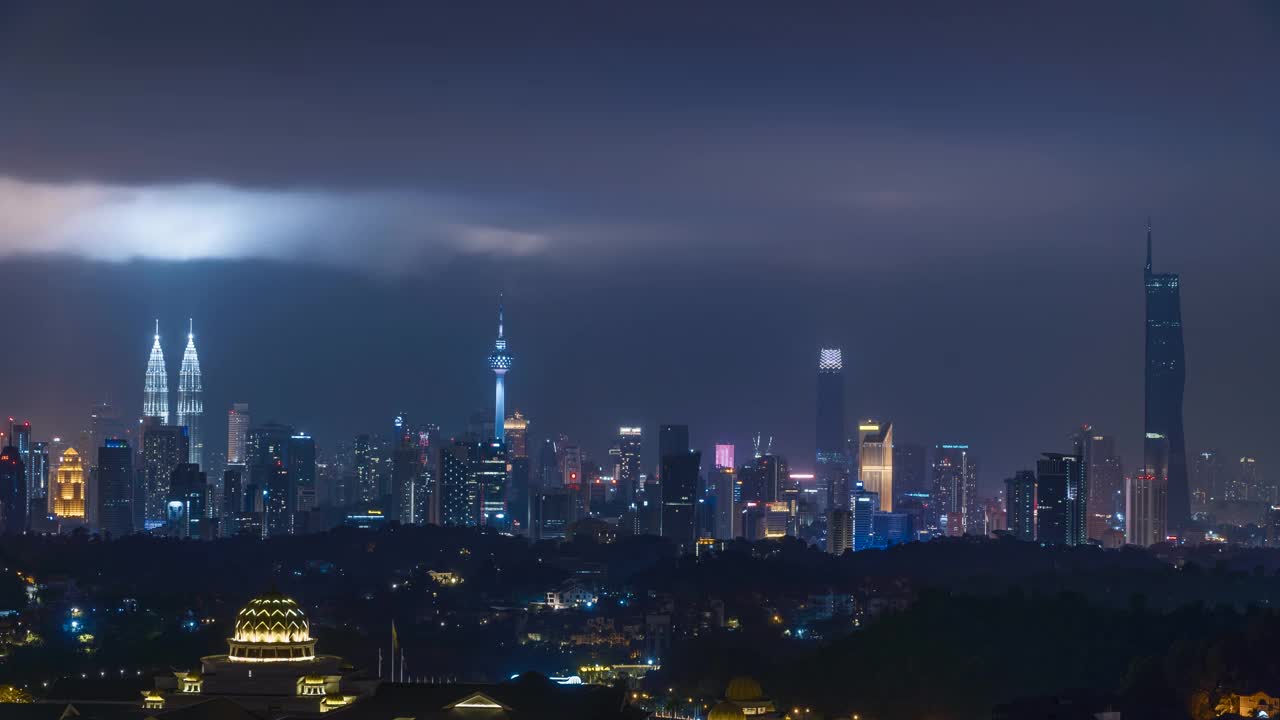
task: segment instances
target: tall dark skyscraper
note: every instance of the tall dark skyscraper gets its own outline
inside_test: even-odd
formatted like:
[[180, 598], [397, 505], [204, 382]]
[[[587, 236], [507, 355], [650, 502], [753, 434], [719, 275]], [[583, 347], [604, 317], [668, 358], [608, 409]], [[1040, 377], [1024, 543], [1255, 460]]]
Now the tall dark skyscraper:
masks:
[[834, 508], [850, 508], [850, 489], [848, 485], [849, 464], [845, 452], [845, 385], [843, 367], [842, 350], [838, 348], [824, 348], [819, 350], [817, 380], [815, 481], [819, 495], [828, 506]]
[[290, 436], [288, 452], [290, 485], [295, 495], [296, 511], [303, 512], [312, 510], [316, 507], [317, 481], [316, 446], [314, 438], [306, 433], [295, 433]]
[[1036, 491], [1037, 497], [1037, 539], [1043, 543], [1053, 545], [1081, 545], [1086, 542], [1087, 474], [1081, 456], [1055, 453], [1046, 453], [1037, 463]]
[[637, 426], [623, 426], [619, 428], [617, 443], [614, 449], [616, 453], [616, 467], [615, 474], [619, 489], [626, 503], [631, 503], [644, 490], [640, 486], [640, 479], [642, 464], [641, 456], [643, 440], [642, 428]]
[[1006, 479], [1006, 507], [1007, 529], [1015, 538], [1025, 541], [1032, 541], [1036, 539], [1037, 480], [1034, 471], [1018, 471], [1013, 478]]
[[98, 475], [98, 499], [99, 505], [98, 518], [101, 530], [115, 539], [134, 532], [133, 519], [133, 451], [126, 440], [107, 437], [98, 451], [97, 471]]
[[439, 496], [441, 524], [451, 526], [476, 526], [480, 524], [481, 493], [480, 476], [475, 470], [481, 461], [483, 443], [472, 441], [457, 441], [450, 447], [442, 448], [440, 455], [440, 489]]
[[687, 425], [660, 425], [659, 430], [659, 462], [662, 463], [668, 455], [681, 455], [686, 453], [690, 450], [689, 435], [689, 429]]
[[1180, 306], [1180, 282], [1177, 273], [1154, 273], [1152, 267], [1152, 230], [1148, 221], [1147, 230], [1147, 257], [1144, 272], [1146, 299], [1144, 474], [1167, 486], [1167, 528], [1176, 531], [1185, 527], [1190, 520], [1190, 499], [1183, 425], [1183, 404], [1185, 381], [1185, 358]]
[[697, 540], [697, 525], [695, 515], [701, 452], [687, 450], [682, 453], [671, 453], [663, 456], [660, 475], [662, 491], [662, 536], [674, 540], [682, 552], [692, 552]]
[[0, 449], [0, 533], [9, 534], [19, 534], [26, 531], [28, 504], [27, 497], [27, 478], [24, 464], [17, 448], [10, 444]]
[[181, 463], [176, 466], [171, 474], [167, 505], [167, 528], [170, 535], [183, 538], [210, 539], [205, 533], [208, 526], [207, 513], [208, 486], [206, 473], [200, 470], [200, 466], [193, 463]]

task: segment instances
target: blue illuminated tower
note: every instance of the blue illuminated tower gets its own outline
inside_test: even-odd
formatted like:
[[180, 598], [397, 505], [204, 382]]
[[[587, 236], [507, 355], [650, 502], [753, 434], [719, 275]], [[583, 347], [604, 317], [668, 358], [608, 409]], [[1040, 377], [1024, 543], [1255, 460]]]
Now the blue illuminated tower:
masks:
[[188, 341], [180, 368], [177, 411], [178, 425], [188, 427], [189, 453], [188, 462], [197, 465], [203, 465], [203, 451], [204, 447], [201, 426], [203, 412], [201, 371], [198, 356], [194, 342], [193, 321], [189, 321]]
[[495, 437], [498, 442], [505, 442], [505, 375], [511, 367], [513, 358], [507, 350], [507, 343], [504, 336], [503, 315], [503, 305], [500, 298], [498, 325], [498, 332], [493, 351], [487, 357], [488, 364], [495, 374], [496, 381], [495, 394]]

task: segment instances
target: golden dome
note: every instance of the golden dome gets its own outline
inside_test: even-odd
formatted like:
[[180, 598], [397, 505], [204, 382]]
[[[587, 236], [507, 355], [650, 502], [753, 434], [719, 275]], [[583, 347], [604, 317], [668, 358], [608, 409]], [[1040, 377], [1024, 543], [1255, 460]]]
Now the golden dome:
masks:
[[740, 702], [760, 700], [764, 698], [763, 690], [757, 681], [750, 677], [744, 676], [732, 678], [727, 687], [725, 696], [727, 700]]
[[309, 660], [314, 658], [314, 641], [309, 634], [309, 623], [300, 606], [292, 599], [278, 592], [272, 591], [252, 599], [238, 614], [234, 626], [234, 633], [230, 641], [230, 656], [233, 660], [256, 661]]
[[714, 706], [708, 714], [706, 720], [745, 720], [746, 715], [740, 707], [732, 702], [722, 701]]

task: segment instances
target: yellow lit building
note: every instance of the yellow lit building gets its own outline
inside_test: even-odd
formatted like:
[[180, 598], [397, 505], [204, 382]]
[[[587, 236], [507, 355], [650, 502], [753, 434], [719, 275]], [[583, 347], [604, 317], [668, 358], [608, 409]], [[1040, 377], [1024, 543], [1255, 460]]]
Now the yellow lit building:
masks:
[[764, 696], [763, 690], [757, 681], [749, 677], [742, 676], [733, 678], [726, 688], [724, 702], [738, 708], [745, 717], [761, 720], [779, 717], [775, 706], [772, 700]]
[[865, 491], [878, 494], [880, 511], [892, 512], [894, 503], [893, 476], [893, 435], [891, 423], [878, 423], [867, 421], [860, 426], [860, 432], [867, 427], [867, 431], [862, 436], [859, 451], [859, 475]]
[[68, 448], [62, 453], [52, 489], [51, 512], [61, 518], [84, 519], [86, 514], [85, 481], [83, 462], [78, 452], [73, 448]]

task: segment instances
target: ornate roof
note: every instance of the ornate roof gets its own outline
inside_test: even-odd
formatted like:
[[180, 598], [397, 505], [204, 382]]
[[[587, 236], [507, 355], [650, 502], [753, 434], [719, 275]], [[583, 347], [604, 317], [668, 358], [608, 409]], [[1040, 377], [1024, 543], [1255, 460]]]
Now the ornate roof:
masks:
[[238, 613], [235, 623], [233, 636], [229, 641], [229, 657], [235, 661], [286, 661], [311, 660], [315, 658], [314, 648], [315, 642], [310, 636], [308, 619], [302, 609], [292, 598], [272, 590], [253, 599]]
[[727, 700], [742, 702], [760, 700], [764, 698], [763, 690], [758, 682], [751, 677], [742, 676], [731, 679], [727, 687], [725, 696]]

